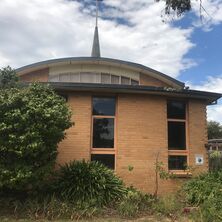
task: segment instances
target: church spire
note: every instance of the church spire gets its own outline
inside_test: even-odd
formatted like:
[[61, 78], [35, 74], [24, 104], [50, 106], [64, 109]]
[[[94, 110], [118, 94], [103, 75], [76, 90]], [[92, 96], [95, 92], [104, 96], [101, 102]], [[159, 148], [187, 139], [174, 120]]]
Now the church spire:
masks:
[[99, 1], [102, 1], [100, 0], [96, 0], [96, 24], [94, 34], [94, 36], [92, 50], [91, 56], [94, 57], [100, 57], [100, 48], [99, 39], [98, 24], [98, 19], [99, 5]]

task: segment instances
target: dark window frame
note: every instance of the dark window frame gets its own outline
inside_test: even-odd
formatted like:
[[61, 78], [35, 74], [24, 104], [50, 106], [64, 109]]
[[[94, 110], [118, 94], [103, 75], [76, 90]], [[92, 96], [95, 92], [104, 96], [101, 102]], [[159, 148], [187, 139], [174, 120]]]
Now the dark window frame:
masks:
[[[185, 171], [188, 163], [188, 156], [186, 155], [182, 155], [178, 154], [176, 155], [169, 155], [168, 160], [168, 164], [170, 172], [171, 171]], [[181, 168], [177, 168], [178, 165], [179, 167], [180, 163], [179, 164], [177, 163], [175, 168], [171, 168], [173, 167], [169, 165], [171, 165], [170, 162], [170, 158], [185, 158], [184, 163], [185, 163]]]
[[[114, 95], [100, 95], [96, 94], [98, 95], [92, 95], [92, 100], [91, 98], [92, 103], [91, 120], [91, 152], [90, 157], [92, 160], [92, 154], [97, 155], [107, 154], [108, 155], [114, 155], [114, 171], [116, 168], [116, 141], [117, 119], [117, 111], [118, 101], [118, 97]], [[93, 123], [95, 118], [109, 118], [114, 119], [114, 144], [113, 148], [97, 148], [93, 147]], [[93, 112], [93, 98], [115, 98], [115, 111], [114, 115], [109, 116], [107, 115], [94, 115]]]
[[114, 166], [109, 167], [111, 166], [107, 166], [107, 164], [106, 164], [102, 162], [101, 163], [105, 164], [104, 165], [113, 170], [115, 169], [115, 154], [107, 154], [105, 153], [101, 154], [97, 154], [91, 153], [91, 161], [98, 161], [99, 162], [101, 161], [97, 160], [93, 160], [94, 158], [94, 157], [98, 156], [102, 157], [100, 156], [108, 156], [114, 159], [112, 160], [111, 158], [111, 163], [108, 159], [108, 165], [110, 164]]
[[[186, 165], [189, 166], [189, 156], [188, 145], [189, 147], [188, 140], [188, 111], [189, 105], [188, 100], [182, 99], [171, 98], [166, 101], [167, 119], [167, 130], [168, 140], [169, 138], [168, 126], [169, 122], [180, 123], [184, 123], [185, 125], [185, 133], [184, 138], [185, 136], [185, 142], [184, 140], [185, 145], [184, 149], [182, 149], [178, 147], [169, 147], [169, 140], [168, 143], [168, 170], [172, 172], [185, 173], [187, 173], [186, 170], [182, 169], [170, 169], [169, 163], [169, 159], [171, 156], [186, 157]], [[181, 117], [175, 118], [167, 118], [171, 115], [168, 115], [168, 106], [169, 102], [180, 102], [184, 104], [185, 104], [185, 113], [184, 118], [179, 118]]]

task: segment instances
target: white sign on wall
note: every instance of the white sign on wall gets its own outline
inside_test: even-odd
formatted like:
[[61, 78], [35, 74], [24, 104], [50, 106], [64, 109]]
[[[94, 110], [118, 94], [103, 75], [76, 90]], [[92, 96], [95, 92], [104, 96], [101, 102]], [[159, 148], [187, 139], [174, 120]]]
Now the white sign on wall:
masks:
[[195, 161], [196, 165], [203, 165], [204, 161], [204, 159], [203, 155], [199, 154], [196, 154], [195, 157]]

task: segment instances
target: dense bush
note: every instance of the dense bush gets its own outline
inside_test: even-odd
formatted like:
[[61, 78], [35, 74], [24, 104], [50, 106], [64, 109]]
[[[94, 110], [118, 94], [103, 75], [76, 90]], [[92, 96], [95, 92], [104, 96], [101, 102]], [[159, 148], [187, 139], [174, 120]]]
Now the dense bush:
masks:
[[193, 179], [189, 181], [183, 186], [183, 190], [185, 194], [185, 197], [188, 203], [198, 207], [198, 210], [193, 214], [195, 221], [208, 222], [215, 221], [213, 222], [218, 222], [222, 221], [222, 207], [221, 209], [222, 203], [222, 171], [215, 171], [217, 172], [204, 173]]
[[183, 186], [183, 190], [185, 193], [185, 197], [188, 203], [198, 205], [204, 202], [210, 198], [218, 197], [217, 196], [218, 194], [222, 192], [222, 171], [220, 171], [216, 172], [204, 173], [190, 180]]
[[151, 207], [154, 202], [154, 197], [151, 195], [142, 193], [134, 188], [130, 187], [132, 188], [128, 188], [127, 192], [123, 199], [122, 199], [118, 205], [117, 209], [120, 215], [124, 217], [135, 217], [139, 214], [145, 211], [150, 211], [151, 209]]
[[67, 199], [73, 202], [85, 202], [94, 205], [101, 205], [113, 202], [118, 200], [123, 197], [126, 192], [125, 188], [122, 181], [115, 175], [113, 171], [109, 169], [102, 164], [98, 162], [88, 162], [83, 160], [81, 161], [74, 161], [61, 167], [58, 173], [56, 183], [56, 191], [60, 194], [62, 198]]
[[200, 205], [200, 210], [199, 212], [202, 217], [202, 222], [221, 222], [222, 220], [222, 190], [220, 190], [217, 194], [216, 196], [211, 196]]
[[35, 186], [42, 184], [42, 180], [50, 173], [54, 166], [57, 153], [57, 144], [64, 138], [65, 134], [64, 130], [68, 129], [71, 125], [71, 113], [64, 100], [60, 96], [56, 95], [50, 87], [37, 84], [33, 84], [27, 87], [13, 88], [4, 88], [0, 89], [0, 174], [0, 190], [5, 188], [9, 189], [18, 190], [29, 189]]

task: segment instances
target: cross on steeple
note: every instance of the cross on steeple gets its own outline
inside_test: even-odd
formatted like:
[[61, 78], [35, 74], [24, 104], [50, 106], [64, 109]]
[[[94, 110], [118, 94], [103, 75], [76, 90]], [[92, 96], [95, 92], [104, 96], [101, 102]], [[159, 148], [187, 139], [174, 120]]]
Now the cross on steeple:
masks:
[[98, 25], [99, 9], [99, 1], [103, 1], [101, 0], [96, 0], [96, 22], [94, 34], [94, 38], [93, 43], [91, 56], [94, 57], [100, 57], [100, 47], [99, 40]]

